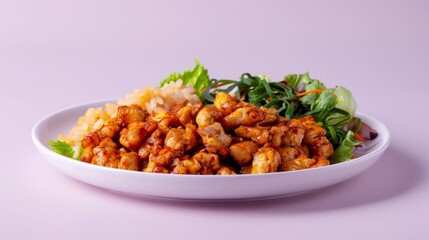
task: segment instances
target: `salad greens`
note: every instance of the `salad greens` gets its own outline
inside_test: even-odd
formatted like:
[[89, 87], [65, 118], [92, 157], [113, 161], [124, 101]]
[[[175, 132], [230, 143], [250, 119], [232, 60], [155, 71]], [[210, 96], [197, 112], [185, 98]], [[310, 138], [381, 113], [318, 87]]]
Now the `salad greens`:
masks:
[[48, 145], [50, 145], [53, 151], [67, 157], [75, 159], [79, 159], [83, 149], [80, 146], [76, 147], [71, 146], [65, 142], [58, 140], [59, 141], [54, 141], [50, 140], [48, 143]]
[[242, 74], [239, 80], [218, 79], [209, 79], [208, 72], [197, 60], [196, 65], [192, 71], [187, 70], [181, 74], [175, 73], [171, 74], [168, 78], [161, 82], [161, 86], [168, 82], [175, 81], [182, 79], [184, 85], [192, 84], [196, 88], [196, 92], [204, 104], [212, 104], [217, 93], [224, 92], [235, 94], [237, 98], [258, 106], [278, 109], [279, 114], [289, 119], [308, 115], [312, 115], [317, 123], [327, 130], [326, 136], [333, 145], [335, 150], [333, 155], [330, 157], [330, 161], [334, 163], [343, 162], [353, 157], [353, 148], [361, 143], [354, 138], [360, 127], [360, 119], [355, 118], [357, 105], [350, 91], [344, 87], [340, 86], [333, 88], [327, 88], [324, 83], [316, 79], [311, 78], [308, 72], [301, 74], [294, 74], [286, 75], [282, 81], [278, 82], [271, 82], [265, 75], [255, 76], [248, 73]]
[[209, 86], [210, 80], [209, 81], [208, 71], [200, 64], [198, 60], [195, 61], [196, 64], [193, 70], [186, 69], [183, 73], [179, 73], [175, 72], [173, 73], [168, 77], [162, 81], [161, 81], [160, 85], [161, 87], [167, 83], [174, 82], [180, 79], [182, 80], [182, 84], [185, 85], [193, 85], [196, 90], [196, 95], [201, 96], [202, 91]]
[[346, 161], [352, 158], [353, 156], [353, 148], [358, 145], [359, 145], [359, 140], [358, 142], [355, 138], [354, 140], [354, 134], [352, 131], [348, 131], [344, 139], [336, 149], [331, 157], [329, 158], [331, 163], [333, 164]]

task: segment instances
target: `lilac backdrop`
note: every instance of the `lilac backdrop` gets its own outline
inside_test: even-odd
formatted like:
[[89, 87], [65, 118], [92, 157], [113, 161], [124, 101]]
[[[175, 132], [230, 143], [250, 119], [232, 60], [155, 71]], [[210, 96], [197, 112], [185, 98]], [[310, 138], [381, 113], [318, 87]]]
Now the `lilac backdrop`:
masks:
[[[0, 121], [2, 159], [0, 179], [0, 239], [80, 239], [203, 238], [242, 238], [359, 239], [427, 239], [429, 215], [428, 144], [428, 108], [429, 30], [428, 1], [97, 1], [7, 1], [0, 1], [0, 98], [3, 103]], [[43, 160], [31, 142], [30, 133], [32, 126], [43, 116], [64, 107], [104, 98], [121, 97], [136, 88], [156, 84], [170, 73], [192, 66], [196, 57], [208, 68], [212, 77], [237, 78], [242, 72], [265, 73], [277, 80], [287, 73], [307, 72], [330, 85], [343, 84], [354, 93], [360, 111], [370, 114], [386, 124], [392, 135], [391, 146], [377, 164], [363, 174], [347, 182], [312, 194], [270, 201], [223, 204], [170, 202], [126, 197], [95, 188], [71, 179], [58, 172]]]

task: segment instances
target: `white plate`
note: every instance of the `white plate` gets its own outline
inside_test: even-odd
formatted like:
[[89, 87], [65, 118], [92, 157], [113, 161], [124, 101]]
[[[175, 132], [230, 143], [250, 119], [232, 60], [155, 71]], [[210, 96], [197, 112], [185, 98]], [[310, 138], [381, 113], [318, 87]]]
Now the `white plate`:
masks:
[[47, 144], [49, 140], [55, 140], [60, 133], [67, 133], [76, 122], [79, 116], [83, 115], [89, 107], [101, 107], [107, 102], [116, 102], [112, 100], [95, 102], [67, 108], [51, 114], [40, 120], [32, 129], [32, 138], [35, 145], [45, 159], [60, 171], [71, 177], [95, 186], [123, 193], [141, 196], [171, 199], [207, 201], [229, 201], [274, 198], [278, 197], [298, 194], [326, 187], [349, 179], [361, 173], [370, 167], [379, 159], [390, 143], [390, 134], [386, 127], [379, 121], [367, 115], [360, 113], [356, 114], [379, 133], [378, 137], [363, 149], [356, 153], [358, 157], [353, 160], [342, 163], [319, 168], [296, 171], [254, 175], [182, 175], [149, 173], [109, 168], [86, 163], [68, 158], [51, 151]]

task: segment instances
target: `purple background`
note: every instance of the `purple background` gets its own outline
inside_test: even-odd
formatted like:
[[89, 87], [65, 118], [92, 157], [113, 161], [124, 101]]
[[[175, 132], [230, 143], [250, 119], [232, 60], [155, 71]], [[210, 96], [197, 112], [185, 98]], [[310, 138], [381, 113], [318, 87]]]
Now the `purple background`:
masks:
[[[429, 1], [180, 1], [6, 1], [0, 1], [0, 100], [3, 104], [1, 109], [0, 128], [1, 163], [0, 172], [0, 239], [124, 239], [185, 238], [190, 239], [213, 238], [267, 239], [271, 237], [310, 239], [429, 239], [429, 188], [427, 147], [428, 125], [429, 13]], [[61, 108], [103, 98], [122, 97], [136, 88], [156, 84], [171, 72], [193, 66], [196, 57], [207, 67], [212, 77], [236, 78], [243, 72], [264, 73], [279, 81], [286, 73], [310, 72], [312, 77], [322, 80], [329, 86], [344, 85], [354, 93], [359, 111], [372, 115], [386, 124], [392, 135], [391, 145], [379, 162], [363, 174], [344, 183], [311, 194], [269, 201], [238, 203], [195, 203], [173, 202], [126, 197], [80, 183], [56, 171], [37, 152], [31, 141], [30, 132], [33, 125], [42, 117]]]

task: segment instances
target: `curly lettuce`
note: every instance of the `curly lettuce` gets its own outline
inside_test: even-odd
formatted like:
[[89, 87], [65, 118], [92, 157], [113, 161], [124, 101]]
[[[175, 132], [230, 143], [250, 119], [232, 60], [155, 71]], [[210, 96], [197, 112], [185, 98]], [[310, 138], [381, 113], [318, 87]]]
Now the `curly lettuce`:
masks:
[[327, 136], [330, 142], [334, 145], [335, 151], [330, 160], [334, 163], [343, 162], [353, 157], [353, 150], [355, 146], [359, 145], [358, 141], [354, 139], [354, 132], [345, 130], [345, 126], [353, 119], [356, 113], [357, 105], [350, 91], [344, 87], [340, 86], [329, 89], [321, 82], [310, 77], [308, 73], [296, 74], [285, 76], [284, 80], [295, 92], [300, 97], [300, 101], [304, 109], [300, 114], [307, 115], [313, 115], [316, 121], [327, 130]]
[[335, 149], [334, 153], [330, 156], [329, 160], [330, 160], [332, 164], [343, 162], [353, 158], [353, 148], [361, 143], [355, 139], [354, 138], [354, 132], [350, 131], [348, 131], [345, 138], [339, 146]]
[[201, 98], [199, 99], [203, 99], [203, 92], [210, 84], [210, 80], [207, 69], [206, 69], [200, 64], [198, 60], [196, 60], [195, 63], [196, 64], [193, 70], [186, 69], [183, 73], [179, 73], [175, 72], [170, 74], [167, 78], [162, 81], [161, 81], [160, 85], [161, 87], [166, 84], [172, 82], [174, 82], [180, 79], [181, 80], [183, 85], [191, 85], [195, 88], [196, 92], [196, 94]]

